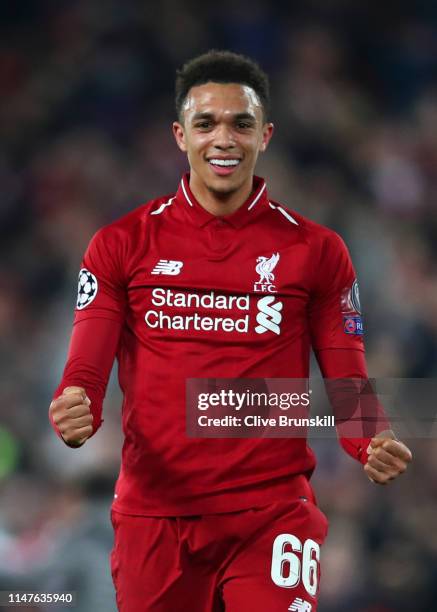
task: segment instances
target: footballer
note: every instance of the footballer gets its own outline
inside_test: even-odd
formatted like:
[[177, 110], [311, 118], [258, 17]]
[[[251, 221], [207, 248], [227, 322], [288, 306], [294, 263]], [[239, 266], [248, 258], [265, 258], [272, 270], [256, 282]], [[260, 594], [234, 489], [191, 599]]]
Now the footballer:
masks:
[[[106, 386], [115, 357], [123, 396], [122, 419], [124, 445], [111, 513], [115, 536], [110, 565], [120, 612], [256, 612], [317, 611], [321, 550], [329, 523], [317, 504], [310, 482], [317, 461], [305, 438], [190, 438], [186, 436], [185, 389], [187, 378], [309, 378], [310, 349], [314, 352], [324, 379], [367, 379], [358, 291], [354, 269], [345, 244], [337, 234], [270, 199], [266, 182], [254, 174], [257, 157], [266, 150], [274, 131], [269, 112], [269, 86], [267, 76], [252, 59], [227, 51], [210, 51], [186, 63], [177, 73], [174, 136], [178, 147], [188, 156], [189, 172], [182, 177], [175, 193], [151, 200], [98, 231], [91, 240], [80, 269], [77, 306], [65, 370], [48, 412], [56, 433], [70, 447], [80, 447], [100, 428]], [[409, 449], [386, 427], [369, 437], [339, 438], [344, 449], [361, 464], [369, 479], [384, 486], [404, 472], [412, 457]]]

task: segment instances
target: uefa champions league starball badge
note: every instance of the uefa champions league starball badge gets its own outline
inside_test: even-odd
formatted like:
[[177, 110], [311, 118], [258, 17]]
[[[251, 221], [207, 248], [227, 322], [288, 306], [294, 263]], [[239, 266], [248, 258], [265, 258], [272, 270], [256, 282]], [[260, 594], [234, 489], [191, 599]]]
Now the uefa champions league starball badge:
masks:
[[77, 309], [81, 310], [88, 306], [94, 299], [96, 297], [98, 289], [98, 285], [97, 278], [88, 269], [82, 268], [79, 273], [78, 286]]

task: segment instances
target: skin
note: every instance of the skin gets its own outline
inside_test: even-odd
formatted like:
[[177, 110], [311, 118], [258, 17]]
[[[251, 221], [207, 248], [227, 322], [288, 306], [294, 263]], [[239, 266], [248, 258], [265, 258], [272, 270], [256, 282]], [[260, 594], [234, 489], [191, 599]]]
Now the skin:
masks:
[[[272, 136], [274, 125], [264, 121], [262, 104], [253, 89], [247, 86], [233, 83], [227, 84], [209, 82], [191, 88], [184, 103], [180, 120], [173, 123], [173, 131], [178, 147], [187, 154], [190, 167], [190, 188], [193, 194], [206, 210], [215, 215], [221, 216], [232, 213], [240, 207], [250, 195], [252, 191], [254, 169], [259, 153], [265, 151]], [[218, 176], [211, 167], [207, 160], [216, 157], [235, 157], [242, 160], [232, 175]]]
[[62, 395], [52, 401], [49, 408], [49, 412], [54, 422], [57, 426], [66, 444], [72, 447], [79, 447], [91, 436], [93, 419], [90, 407], [91, 402], [87, 396], [84, 388], [80, 387], [68, 387], [63, 390]]
[[[234, 212], [247, 200], [252, 190], [254, 169], [259, 153], [265, 151], [273, 134], [274, 125], [265, 121], [261, 102], [254, 90], [247, 86], [239, 84], [206, 83], [191, 88], [184, 103], [180, 120], [173, 123], [173, 131], [178, 147], [187, 154], [190, 167], [190, 189], [202, 206], [212, 214], [222, 216]], [[81, 446], [92, 434], [92, 417], [89, 400], [83, 387], [67, 387], [59, 397], [52, 401], [49, 411], [65, 442], [72, 447]], [[383, 485], [388, 484], [405, 471], [412, 458], [411, 451], [395, 435], [390, 429], [372, 438], [368, 448], [368, 460], [363, 469], [372, 482]], [[225, 176], [216, 175], [207, 160], [216, 157], [235, 157], [242, 160], [233, 173]]]
[[[85, 389], [81, 387], [67, 387], [59, 397], [52, 401], [49, 410], [53, 420], [59, 429], [64, 440], [71, 447], [81, 447], [92, 434], [92, 423], [93, 419], [90, 407], [90, 401], [86, 394]], [[372, 439], [367, 450], [369, 455], [364, 470], [370, 480], [376, 484], [387, 485], [405, 471], [412, 458], [411, 451], [401, 441], [397, 440], [394, 433], [390, 430], [385, 430]]]
[[406, 471], [408, 465], [412, 460], [412, 453], [406, 445], [397, 439], [393, 431], [387, 430], [382, 432], [372, 439], [367, 450], [369, 454], [364, 470], [370, 480], [376, 484], [386, 485]]

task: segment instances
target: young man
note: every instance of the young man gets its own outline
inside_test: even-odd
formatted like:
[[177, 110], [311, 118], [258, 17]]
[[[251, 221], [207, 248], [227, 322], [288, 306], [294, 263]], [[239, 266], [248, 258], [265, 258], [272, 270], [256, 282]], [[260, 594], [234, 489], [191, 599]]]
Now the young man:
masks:
[[[172, 126], [178, 147], [187, 154], [190, 169], [173, 196], [154, 199], [95, 234], [85, 255], [79, 277], [79, 294], [67, 365], [49, 412], [55, 430], [69, 446], [80, 446], [100, 427], [104, 392], [115, 355], [118, 359], [120, 384], [124, 394], [123, 411], [124, 448], [112, 511], [115, 541], [110, 563], [121, 612], [216, 612], [317, 610], [320, 548], [327, 533], [327, 520], [317, 506], [309, 481], [316, 460], [305, 439], [189, 439], [185, 432], [185, 384], [187, 378], [308, 378], [311, 344], [325, 378], [366, 378], [355, 274], [344, 242], [334, 233], [269, 200], [264, 180], [253, 175], [258, 153], [265, 151], [274, 131], [270, 122], [268, 78], [252, 60], [232, 53], [212, 51], [187, 63], [177, 75], [176, 92], [177, 121]], [[361, 463], [370, 479], [384, 485], [404, 471], [412, 453], [387, 430], [375, 438], [341, 439], [344, 448]], [[247, 326], [239, 326], [243, 308]], [[237, 298], [245, 295], [244, 306]]]

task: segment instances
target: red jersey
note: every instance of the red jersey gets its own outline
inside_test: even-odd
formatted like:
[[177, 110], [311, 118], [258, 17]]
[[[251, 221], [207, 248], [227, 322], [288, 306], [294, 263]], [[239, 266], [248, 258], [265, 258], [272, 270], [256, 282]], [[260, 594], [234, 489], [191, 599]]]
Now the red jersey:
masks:
[[[124, 440], [121, 469], [116, 488], [113, 509], [129, 514], [160, 515], [202, 514], [237, 510], [289, 495], [294, 475], [312, 475], [316, 458], [304, 439], [191, 439], [185, 435], [185, 384], [187, 378], [308, 378], [311, 345], [316, 352], [325, 376], [364, 377], [362, 328], [358, 315], [345, 322], [344, 299], [357, 300], [354, 271], [346, 246], [337, 234], [268, 199], [265, 181], [255, 176], [253, 193], [235, 213], [219, 218], [206, 211], [190, 192], [188, 174], [182, 180], [176, 194], [151, 201], [95, 233], [83, 259], [71, 346], [65, 371], [57, 395], [68, 385], [83, 386], [90, 398], [95, 432], [100, 427], [104, 393], [115, 354], [118, 360], [119, 381], [124, 397], [122, 413]], [[337, 349], [356, 349], [348, 353], [358, 356], [355, 365], [330, 367], [345, 352]], [[368, 439], [348, 446], [347, 450], [364, 462]]]

